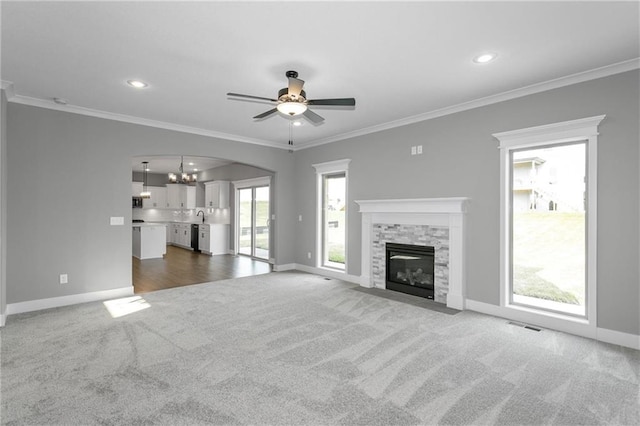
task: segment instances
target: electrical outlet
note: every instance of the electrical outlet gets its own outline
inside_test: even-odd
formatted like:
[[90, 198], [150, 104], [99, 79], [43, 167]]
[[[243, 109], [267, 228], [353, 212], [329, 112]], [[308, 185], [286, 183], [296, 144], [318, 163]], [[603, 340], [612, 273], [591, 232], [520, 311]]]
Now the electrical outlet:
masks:
[[68, 282], [68, 275], [66, 274], [60, 274], [59, 279], [59, 283], [62, 284], [67, 284]]
[[412, 146], [411, 149], [411, 155], [416, 155], [417, 150], [416, 146]]
[[423, 152], [422, 145], [418, 145], [417, 148], [417, 154], [421, 155]]
[[307, 254], [309, 260], [310, 258], [311, 260], [311, 252], [308, 252], [308, 256]]

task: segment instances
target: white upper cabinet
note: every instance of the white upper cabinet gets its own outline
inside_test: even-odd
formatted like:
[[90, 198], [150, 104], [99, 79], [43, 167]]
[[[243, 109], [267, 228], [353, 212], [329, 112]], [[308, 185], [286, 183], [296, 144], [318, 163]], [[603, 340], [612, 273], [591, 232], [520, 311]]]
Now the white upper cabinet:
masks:
[[205, 207], [210, 208], [229, 208], [229, 195], [230, 183], [227, 181], [213, 181], [211, 182], [205, 182]]
[[191, 209], [195, 208], [196, 194], [196, 188], [193, 186], [189, 186], [182, 184], [168, 184], [166, 187], [166, 203], [168, 208], [183, 209]]
[[167, 187], [160, 187], [148, 186], [147, 189], [151, 195], [149, 199], [143, 199], [143, 208], [147, 209], [162, 208], [167, 208]]
[[167, 194], [167, 208], [180, 208], [180, 187], [183, 185], [175, 184], [166, 184]]
[[185, 188], [181, 194], [181, 202], [182, 208], [193, 209], [196, 207], [196, 188], [193, 186], [185, 186]]
[[143, 191], [143, 182], [132, 182], [132, 196], [134, 196], [139, 197], [141, 192]]

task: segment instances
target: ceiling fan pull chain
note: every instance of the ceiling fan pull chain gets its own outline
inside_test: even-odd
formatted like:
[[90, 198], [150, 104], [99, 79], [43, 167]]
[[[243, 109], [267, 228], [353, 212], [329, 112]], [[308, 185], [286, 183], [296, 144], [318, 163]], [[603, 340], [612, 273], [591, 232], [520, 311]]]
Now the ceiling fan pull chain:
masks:
[[293, 123], [290, 119], [289, 124], [289, 139], [288, 144], [290, 148], [289, 151], [290, 153], [294, 152], [292, 151], [293, 145]]

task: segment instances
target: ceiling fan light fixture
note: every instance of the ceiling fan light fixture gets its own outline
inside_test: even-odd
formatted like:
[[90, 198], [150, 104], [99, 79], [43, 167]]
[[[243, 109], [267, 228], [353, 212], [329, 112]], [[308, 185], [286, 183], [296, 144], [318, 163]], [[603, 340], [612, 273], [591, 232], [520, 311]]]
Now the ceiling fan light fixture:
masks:
[[291, 116], [299, 115], [303, 113], [307, 110], [307, 105], [303, 103], [299, 102], [294, 102], [288, 101], [290, 102], [283, 102], [278, 104], [276, 109], [282, 113]]

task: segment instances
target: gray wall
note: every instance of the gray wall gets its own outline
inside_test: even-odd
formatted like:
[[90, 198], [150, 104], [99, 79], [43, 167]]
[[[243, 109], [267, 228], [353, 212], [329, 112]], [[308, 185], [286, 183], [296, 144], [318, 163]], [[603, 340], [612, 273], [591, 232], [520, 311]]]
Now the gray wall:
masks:
[[[493, 133], [605, 114], [606, 118], [600, 126], [598, 161], [598, 327], [636, 334], [640, 333], [639, 258], [639, 136], [638, 124], [639, 74], [638, 70], [553, 90], [410, 125], [295, 152], [296, 213], [303, 215], [303, 222], [296, 222], [295, 250], [297, 263], [315, 266], [305, 255], [310, 251], [315, 258], [315, 199], [309, 195], [316, 193], [314, 163], [350, 158], [348, 196], [348, 274], [360, 276], [361, 234], [361, 219], [355, 199], [376, 199], [448, 197], [468, 197], [472, 199], [468, 216], [467, 293], [470, 299], [499, 306], [500, 281], [499, 272], [499, 157], [498, 142], [492, 137]], [[422, 144], [424, 155], [411, 156], [409, 147]]]
[[[277, 189], [274, 202], [278, 221], [274, 254], [278, 265], [294, 262], [293, 235], [284, 231], [293, 227], [293, 158], [287, 151], [243, 143], [176, 132], [11, 103], [8, 107], [7, 150], [9, 180], [7, 190], [8, 199], [7, 268], [7, 302], [11, 303], [131, 286], [131, 226], [109, 226], [109, 216], [123, 216], [127, 225], [131, 219], [131, 157], [143, 155], [175, 155], [206, 156], [252, 163], [260, 167], [275, 171], [274, 185]], [[58, 277], [62, 272], [69, 274], [69, 284], [58, 284]]]

